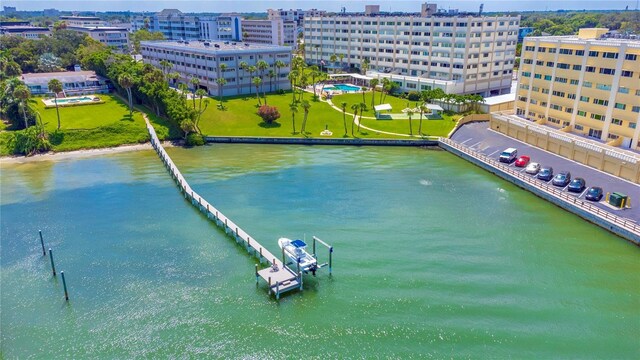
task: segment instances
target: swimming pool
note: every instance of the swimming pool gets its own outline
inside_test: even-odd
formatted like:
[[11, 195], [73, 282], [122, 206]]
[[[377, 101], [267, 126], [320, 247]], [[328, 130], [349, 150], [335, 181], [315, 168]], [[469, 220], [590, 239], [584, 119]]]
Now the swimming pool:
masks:
[[346, 92], [354, 92], [359, 91], [362, 89], [360, 87], [352, 85], [344, 84], [333, 84], [335, 85], [330, 85], [323, 87], [323, 90], [330, 90], [334, 91], [338, 90]]
[[42, 99], [46, 106], [55, 106], [56, 102], [59, 106], [70, 105], [81, 103], [85, 104], [90, 103], [97, 103], [101, 100], [97, 97], [93, 96], [83, 96], [79, 97], [72, 97], [56, 99], [51, 98], [47, 99]]

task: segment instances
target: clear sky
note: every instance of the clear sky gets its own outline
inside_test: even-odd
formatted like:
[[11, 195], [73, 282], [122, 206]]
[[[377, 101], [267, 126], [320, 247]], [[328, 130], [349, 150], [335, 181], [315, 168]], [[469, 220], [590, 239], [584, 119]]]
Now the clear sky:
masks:
[[[250, 0], [211, 0], [207, 1], [179, 0], [168, 1], [164, 0], [81, 0], [0, 0], [2, 6], [16, 6], [18, 10], [41, 10], [45, 8], [56, 8], [60, 10], [95, 11], [158, 11], [164, 8], [176, 8], [184, 12], [265, 12], [267, 8], [316, 8], [331, 11], [339, 11], [341, 7], [345, 5], [347, 11], [364, 11], [364, 4], [381, 4], [381, 11], [405, 11], [418, 12], [423, 1], [391, 0], [326, 0], [322, 1], [314, 0], [264, 0], [260, 1]], [[482, 2], [486, 11], [549, 10], [565, 9], [570, 10], [623, 10], [627, 6], [631, 9], [636, 9], [639, 0], [536, 0], [443, 0], [439, 1], [429, 0], [428, 2], [437, 3], [440, 8], [473, 11], [477, 11]]]

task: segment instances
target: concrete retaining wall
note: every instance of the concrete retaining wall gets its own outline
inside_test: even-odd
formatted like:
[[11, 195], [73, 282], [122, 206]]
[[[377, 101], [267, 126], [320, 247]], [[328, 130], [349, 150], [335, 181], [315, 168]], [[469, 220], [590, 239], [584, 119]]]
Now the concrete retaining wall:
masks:
[[206, 136], [205, 139], [207, 143], [236, 143], [259, 144], [285, 144], [308, 145], [336, 145], [379, 146], [438, 146], [438, 140], [430, 140], [426, 139], [422, 140], [382, 139], [334, 139], [312, 138], [273, 138], [264, 137], [260, 138], [256, 137], [232, 137]]
[[450, 140], [442, 138], [439, 145], [446, 150], [457, 155], [466, 160], [524, 189], [528, 190], [536, 195], [601, 227], [640, 246], [640, 226], [596, 207], [577, 198], [566, 194], [545, 184], [536, 183], [533, 179], [527, 177], [481, 154], [457, 144]]

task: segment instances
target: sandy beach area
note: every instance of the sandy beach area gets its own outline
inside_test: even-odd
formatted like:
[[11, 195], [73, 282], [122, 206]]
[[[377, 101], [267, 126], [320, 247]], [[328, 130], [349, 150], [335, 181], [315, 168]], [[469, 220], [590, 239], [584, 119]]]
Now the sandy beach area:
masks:
[[[133, 151], [147, 150], [151, 150], [153, 149], [150, 143], [146, 143], [144, 144], [124, 145], [116, 147], [96, 149], [90, 149], [56, 153], [52, 152], [41, 154], [37, 154], [29, 157], [23, 156], [0, 157], [0, 164], [17, 164], [41, 161], [54, 161], [87, 157], [118, 153]], [[175, 146], [170, 142], [165, 142], [161, 145], [168, 147]]]

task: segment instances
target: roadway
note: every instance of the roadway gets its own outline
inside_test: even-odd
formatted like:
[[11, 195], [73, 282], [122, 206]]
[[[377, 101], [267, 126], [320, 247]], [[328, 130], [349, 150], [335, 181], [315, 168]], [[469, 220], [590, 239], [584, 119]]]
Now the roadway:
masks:
[[[591, 202], [600, 208], [618, 216], [640, 223], [640, 185], [631, 182], [554, 154], [489, 129], [489, 122], [479, 122], [464, 125], [453, 134], [452, 140], [471, 149], [482, 153], [497, 160], [501, 152], [505, 149], [511, 147], [518, 149], [518, 156], [527, 155], [531, 157], [531, 162], [537, 162], [543, 166], [552, 166], [555, 175], [562, 171], [570, 171], [572, 178], [581, 177], [585, 179], [587, 188], [581, 194], [567, 192], [567, 187], [563, 187], [562, 191], [586, 201], [584, 197], [589, 186], [601, 186], [605, 193], [619, 192], [628, 195], [631, 200], [631, 208], [619, 209], [611, 206], [605, 202], [605, 196], [599, 203]], [[512, 162], [509, 167], [517, 169]], [[536, 180], [542, 182], [552, 183], [550, 181]], [[526, 174], [533, 178], [537, 176]], [[524, 167], [520, 171], [524, 174]]]

